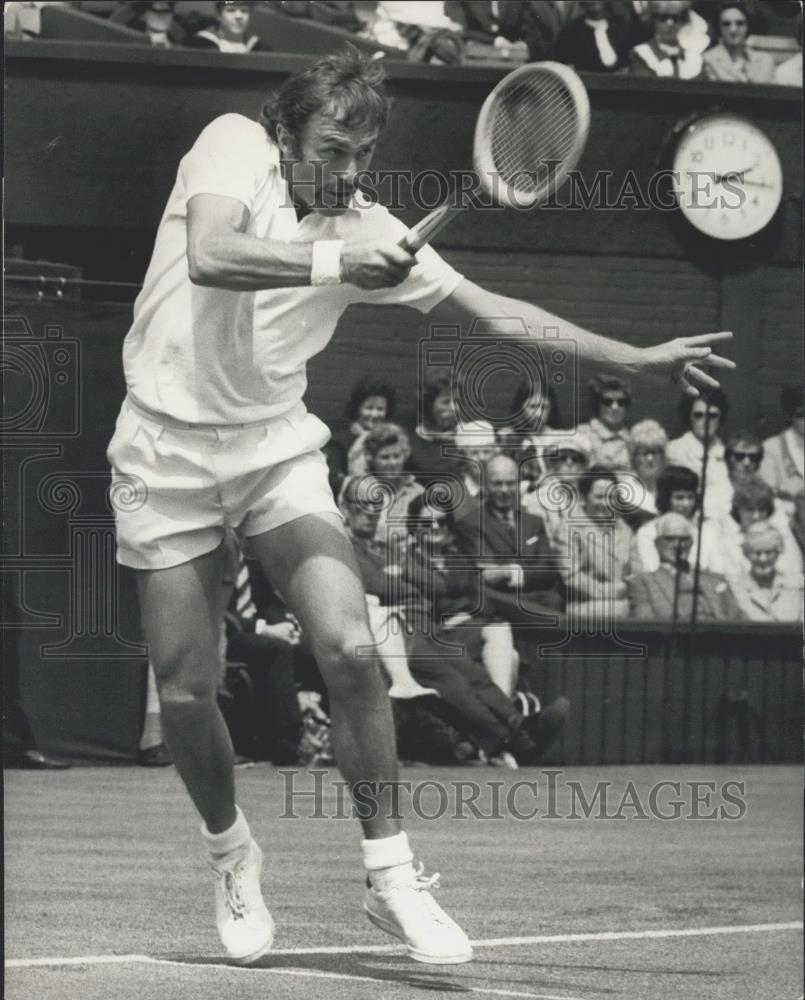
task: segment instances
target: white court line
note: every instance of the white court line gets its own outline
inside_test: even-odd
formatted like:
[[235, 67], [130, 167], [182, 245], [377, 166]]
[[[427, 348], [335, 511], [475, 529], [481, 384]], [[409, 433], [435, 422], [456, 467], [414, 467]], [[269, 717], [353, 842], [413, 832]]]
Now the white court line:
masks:
[[[802, 921], [793, 922], [694, 928], [661, 929], [637, 931], [619, 931], [481, 939], [472, 942], [474, 948], [603, 941], [676, 938], [761, 933], [803, 930]], [[194, 963], [170, 959], [161, 959], [145, 955], [131, 954], [127, 955], [103, 955], [76, 957], [48, 957], [24, 959], [10, 959], [5, 962], [6, 968], [22, 968], [112, 964], [159, 964], [192, 965], [198, 968], [221, 968], [244, 971], [275, 971], [264, 967], [250, 968], [226, 964]], [[353, 945], [279, 949], [274, 949], [267, 954], [277, 956], [371, 954], [388, 954], [400, 952], [401, 945]]]

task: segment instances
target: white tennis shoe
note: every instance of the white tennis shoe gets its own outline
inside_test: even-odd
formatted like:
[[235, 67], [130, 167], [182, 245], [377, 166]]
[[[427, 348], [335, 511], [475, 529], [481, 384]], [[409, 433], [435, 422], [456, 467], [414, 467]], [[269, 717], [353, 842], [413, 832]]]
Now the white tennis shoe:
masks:
[[442, 909], [428, 891], [439, 887], [438, 874], [429, 877], [423, 876], [423, 866], [406, 865], [385, 873], [379, 880], [381, 887], [367, 886], [364, 902], [364, 909], [370, 921], [382, 930], [404, 942], [411, 958], [424, 963], [437, 964], [457, 964], [470, 961], [472, 957], [471, 944], [465, 933]]
[[274, 923], [262, 897], [260, 882], [263, 856], [261, 849], [251, 838], [247, 844], [211, 863], [216, 879], [216, 922], [219, 935], [230, 960], [239, 965], [250, 965], [272, 948], [274, 934]]

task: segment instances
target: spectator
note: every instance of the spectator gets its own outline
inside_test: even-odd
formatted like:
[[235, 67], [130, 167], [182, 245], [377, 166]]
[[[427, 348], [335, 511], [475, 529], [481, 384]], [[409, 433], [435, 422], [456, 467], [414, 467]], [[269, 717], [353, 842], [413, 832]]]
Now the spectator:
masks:
[[162, 48], [170, 48], [186, 45], [190, 37], [187, 31], [174, 13], [175, 3], [167, 0], [154, 0], [142, 2], [133, 0], [133, 2], [121, 4], [119, 9], [110, 16], [110, 22], [123, 24], [133, 29], [147, 34], [153, 47]]
[[743, 573], [732, 582], [738, 603], [749, 620], [768, 622], [794, 622], [803, 620], [803, 591], [802, 578], [787, 578], [778, 571], [777, 564], [784, 548], [783, 538], [774, 526], [765, 521], [751, 525], [744, 534], [743, 551], [749, 565], [749, 571]]
[[446, 15], [443, 0], [379, 0], [372, 19], [365, 31], [365, 35], [384, 47], [404, 51], [409, 61], [445, 65], [459, 65], [463, 58], [463, 38], [461, 25]]
[[582, 15], [565, 24], [558, 37], [555, 57], [560, 61], [574, 66], [578, 71], [614, 73], [627, 64], [630, 42], [628, 26], [622, 21], [612, 16], [604, 0], [582, 0]]
[[701, 506], [705, 517], [721, 519], [730, 509], [732, 490], [725, 458], [725, 447], [719, 436], [719, 432], [727, 420], [729, 409], [727, 398], [721, 389], [714, 389], [695, 397], [686, 394], [680, 400], [678, 409], [681, 423], [689, 429], [679, 437], [670, 441], [666, 451], [668, 463], [684, 466], [695, 472], [701, 481], [706, 438], [708, 456], [704, 502]]
[[783, 501], [793, 501], [805, 491], [805, 429], [803, 423], [803, 385], [789, 386], [783, 389], [780, 399], [781, 408], [789, 424], [787, 428], [778, 434], [768, 438], [763, 443], [763, 458], [760, 468], [761, 477], [772, 487], [776, 497]]
[[[655, 571], [636, 573], [628, 584], [631, 617], [641, 620], [684, 622], [691, 620], [693, 612], [694, 574], [689, 557], [693, 546], [693, 529], [689, 520], [681, 514], [670, 512], [658, 517], [656, 527], [656, 544], [659, 566]], [[697, 619], [703, 621], [740, 621], [743, 615], [727, 582], [719, 575], [701, 569], [698, 580]]]
[[769, 83], [773, 81], [775, 67], [773, 59], [770, 54], [749, 49], [746, 44], [748, 35], [748, 17], [744, 4], [730, 0], [721, 4], [718, 23], [719, 31], [719, 42], [703, 55], [705, 78], [712, 80], [751, 83]]
[[730, 436], [725, 447], [725, 460], [731, 484], [735, 487], [751, 478], [757, 476], [763, 457], [763, 446], [758, 436], [751, 432], [745, 431], [739, 431]]
[[589, 423], [579, 425], [578, 430], [588, 436], [592, 445], [591, 462], [611, 469], [630, 467], [629, 432], [625, 424], [626, 416], [631, 403], [631, 395], [628, 387], [619, 377], [603, 375], [591, 379], [588, 384], [590, 399], [590, 411], [593, 415]]
[[457, 425], [454, 436], [454, 443], [461, 456], [460, 463], [462, 480], [466, 496], [472, 498], [478, 497], [482, 490], [482, 478], [485, 465], [498, 451], [497, 441], [493, 427], [489, 422], [479, 420]]
[[366, 375], [353, 388], [346, 409], [347, 416], [350, 421], [349, 440], [345, 444], [347, 451], [347, 468], [350, 475], [357, 475], [367, 472], [366, 457], [363, 446], [366, 435], [378, 424], [392, 421], [395, 415], [396, 395], [394, 388], [385, 381]]
[[690, 23], [690, 5], [680, 0], [651, 0], [650, 10], [655, 33], [651, 40], [633, 47], [629, 56], [629, 71], [631, 75], [643, 77], [659, 77], [683, 79], [697, 79], [702, 77], [702, 53], [707, 43], [697, 50], [703, 38], [700, 30], [689, 31], [689, 46], [684, 46], [680, 37], [681, 29]]
[[509, 0], [502, 2], [489, 2], [485, 0], [460, 0], [459, 4], [463, 14], [466, 40], [493, 47], [504, 59], [519, 56], [522, 60], [538, 61], [553, 58], [554, 47], [561, 23], [555, 7], [544, 0]]
[[564, 609], [564, 586], [558, 572], [542, 518], [520, 510], [516, 463], [506, 456], [498, 455], [488, 461], [485, 467], [484, 491], [478, 504], [463, 513], [456, 521], [456, 542], [462, 552], [475, 558], [483, 573], [483, 610], [513, 624], [531, 624], [555, 618], [555, 613]]
[[460, 552], [455, 543], [455, 520], [451, 512], [428, 504], [423, 494], [411, 501], [408, 512], [408, 533], [412, 543], [406, 555], [406, 579], [415, 584], [429, 601], [429, 614], [435, 626], [448, 641], [468, 646], [477, 651], [473, 658], [480, 658], [490, 677], [505, 694], [511, 696], [515, 690], [520, 659], [515, 649], [511, 628], [507, 623], [477, 615], [478, 595], [478, 573], [460, 565]]
[[617, 616], [628, 614], [627, 590], [626, 579], [630, 572], [632, 532], [617, 514], [618, 500], [618, 479], [614, 472], [602, 466], [593, 466], [578, 478], [578, 487], [586, 517], [582, 523], [574, 527], [571, 521], [570, 544], [567, 554], [567, 572], [565, 578], [568, 589], [568, 611], [572, 607], [579, 613], [599, 616], [602, 612]]
[[633, 519], [641, 524], [658, 513], [656, 501], [657, 495], [657, 481], [665, 466], [665, 454], [668, 441], [667, 435], [661, 425], [653, 420], [648, 419], [639, 422], [631, 428], [628, 441], [632, 468], [643, 487], [642, 495], [638, 498], [637, 509], [642, 516]]
[[544, 521], [551, 548], [560, 551], [566, 551], [569, 544], [569, 519], [573, 511], [573, 499], [577, 492], [578, 479], [589, 466], [592, 447], [589, 436], [576, 430], [572, 435], [563, 436], [557, 446], [556, 453], [547, 457], [548, 471], [536, 485], [536, 491], [525, 493], [523, 502], [524, 510], [541, 517]]
[[730, 515], [720, 521], [720, 548], [724, 574], [730, 580], [740, 577], [749, 571], [749, 564], [743, 552], [743, 544], [746, 532], [752, 524], [769, 521], [778, 531], [783, 541], [783, 549], [778, 564], [781, 574], [788, 578], [801, 578], [803, 570], [802, 555], [792, 532], [785, 512], [776, 508], [772, 488], [758, 476], [752, 476], [735, 485]]
[[320, 23], [334, 26], [350, 32], [360, 32], [364, 27], [364, 23], [358, 16], [356, 9], [356, 0], [283, 0], [281, 7], [283, 13], [292, 17], [309, 18]]
[[498, 439], [504, 451], [517, 460], [523, 457], [517, 453], [530, 448], [537, 470], [543, 474], [548, 468], [546, 454], [558, 446], [558, 438], [554, 435], [562, 426], [558, 402], [554, 388], [549, 385], [546, 391], [534, 390], [529, 382], [522, 382], [516, 391], [510, 404], [509, 426], [498, 431]]
[[376, 541], [384, 543], [387, 539], [389, 529], [399, 537], [403, 534], [409, 503], [425, 491], [412, 474], [402, 472], [410, 453], [409, 437], [399, 425], [388, 423], [377, 424], [365, 437], [363, 445], [368, 473], [377, 474], [380, 483], [387, 482], [391, 493], [390, 502], [384, 505], [378, 517]]
[[415, 680], [438, 691], [439, 697], [429, 701], [428, 708], [470, 738], [488, 760], [511, 766], [537, 763], [559, 734], [567, 711], [567, 702], [562, 699], [540, 715], [525, 719], [492, 681], [483, 667], [466, 656], [445, 657], [443, 645], [434, 639], [431, 626], [426, 627], [428, 602], [418, 589], [402, 579], [400, 566], [389, 562], [386, 550], [375, 541], [376, 521], [380, 506], [374, 499], [377, 483], [354, 477], [346, 482], [341, 502], [347, 530], [351, 537], [366, 592], [384, 605], [396, 604], [406, 620], [420, 625], [406, 634], [406, 647], [410, 655], [409, 668]]
[[258, 36], [248, 34], [251, 15], [251, 2], [225, 2], [216, 2], [215, 7], [218, 20], [217, 26], [199, 31], [188, 40], [188, 44], [196, 48], [216, 49], [225, 53], [242, 53], [255, 52], [261, 50], [261, 43]]
[[457, 473], [457, 460], [444, 453], [454, 445], [453, 435], [457, 420], [451, 373], [449, 369], [431, 369], [426, 372], [420, 392], [419, 409], [420, 421], [411, 439], [411, 456], [409, 466], [423, 486], [443, 478], [445, 474], [453, 475]]
[[[658, 477], [656, 501], [659, 515], [671, 512], [681, 514], [690, 522], [694, 540], [690, 558], [695, 566], [699, 534], [701, 528], [701, 568], [718, 574], [722, 568], [720, 553], [720, 535], [715, 522], [706, 519], [700, 526], [699, 499], [699, 482], [697, 474], [684, 466], [667, 465]], [[631, 562], [633, 571], [653, 572], [659, 565], [656, 547], [657, 520], [653, 519], [642, 525], [636, 532], [633, 542]]]

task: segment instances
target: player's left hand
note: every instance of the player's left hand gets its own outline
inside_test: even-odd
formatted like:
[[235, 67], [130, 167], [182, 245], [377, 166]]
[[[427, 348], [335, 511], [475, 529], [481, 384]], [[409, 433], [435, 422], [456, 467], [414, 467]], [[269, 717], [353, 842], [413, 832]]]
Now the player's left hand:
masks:
[[726, 331], [676, 339], [663, 344], [645, 349], [642, 370], [681, 385], [688, 395], [698, 396], [702, 387], [715, 388], [719, 386], [718, 380], [703, 370], [703, 366], [733, 370], [736, 366], [734, 362], [713, 352], [713, 345], [730, 340], [733, 336], [731, 332]]

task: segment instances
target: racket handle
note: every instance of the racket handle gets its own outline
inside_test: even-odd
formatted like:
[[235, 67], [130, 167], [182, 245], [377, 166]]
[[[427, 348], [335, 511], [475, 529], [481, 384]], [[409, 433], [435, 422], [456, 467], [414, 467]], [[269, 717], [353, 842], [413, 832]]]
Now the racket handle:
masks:
[[415, 254], [439, 232], [449, 224], [457, 214], [463, 210], [463, 206], [457, 206], [446, 203], [426, 215], [397, 245]]

